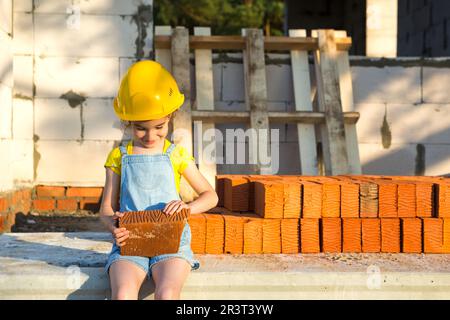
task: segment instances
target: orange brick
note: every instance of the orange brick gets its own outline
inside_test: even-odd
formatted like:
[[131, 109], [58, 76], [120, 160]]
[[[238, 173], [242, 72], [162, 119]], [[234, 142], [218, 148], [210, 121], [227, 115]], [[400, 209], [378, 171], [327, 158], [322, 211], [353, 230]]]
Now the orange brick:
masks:
[[321, 221], [322, 248], [322, 252], [342, 252], [341, 237], [341, 218], [322, 218]]
[[342, 237], [343, 241], [342, 246], [342, 251], [345, 252], [357, 252], [355, 253], [361, 252], [361, 219], [357, 218], [342, 218], [342, 231], [343, 235]]
[[197, 214], [191, 214], [188, 220], [191, 230], [191, 248], [194, 253], [199, 254], [205, 254], [206, 244], [206, 217], [202, 212]]
[[224, 250], [224, 220], [222, 215], [218, 214], [205, 213], [206, 221], [206, 231], [205, 252], [208, 254], [222, 254]]
[[378, 217], [378, 186], [376, 183], [363, 181], [360, 184], [360, 218], [374, 218]]
[[280, 181], [255, 181], [255, 209], [255, 213], [264, 218], [283, 218], [284, 189], [284, 184]]
[[419, 218], [401, 218], [402, 242], [402, 252], [409, 253], [422, 253], [422, 220]]
[[232, 211], [248, 211], [249, 197], [249, 180], [244, 176], [230, 176], [224, 178], [224, 207]]
[[400, 218], [382, 218], [381, 221], [381, 252], [390, 253], [400, 253]]
[[284, 178], [284, 197], [283, 214], [283, 218], [290, 219], [288, 218], [297, 219], [301, 218], [302, 196], [302, 185], [297, 181], [292, 181], [288, 182], [286, 178]]
[[303, 199], [302, 218], [321, 218], [322, 208], [322, 185], [317, 183], [309, 182], [305, 181], [301, 181], [303, 188]]
[[37, 197], [64, 197], [65, 195], [65, 187], [51, 186], [38, 186], [37, 185], [36, 190]]
[[398, 187], [396, 183], [389, 181], [377, 180], [379, 191], [379, 218], [395, 218], [398, 216], [397, 207], [397, 201]]
[[300, 221], [301, 248], [301, 253], [320, 253], [320, 240], [319, 223], [319, 219], [307, 218], [301, 218]]
[[416, 217], [416, 191], [415, 184], [408, 182], [404, 182], [402, 183], [398, 183], [398, 217], [408, 218], [412, 218]]
[[55, 209], [55, 200], [51, 199], [47, 200], [39, 199], [35, 199], [37, 200], [33, 200], [33, 209], [37, 211], [51, 211]]
[[322, 186], [322, 217], [333, 218], [340, 218], [340, 192], [341, 192], [339, 183], [335, 182], [336, 183], [324, 182]]
[[217, 193], [218, 197], [218, 202], [217, 206], [219, 207], [223, 207], [224, 205], [224, 177], [226, 177], [226, 175], [216, 175], [215, 178], [215, 192]]
[[281, 252], [285, 254], [292, 254], [300, 252], [300, 219], [282, 219], [281, 222]]
[[446, 218], [450, 217], [450, 185], [446, 183], [438, 183], [437, 186], [438, 205], [437, 212], [437, 216], [441, 218]]
[[95, 212], [97, 212], [100, 210], [101, 202], [102, 199], [97, 197], [93, 197], [95, 198], [82, 198], [80, 201], [80, 209], [83, 210], [87, 210]]
[[439, 218], [423, 218], [423, 249], [424, 253], [443, 253], [443, 219]]
[[225, 235], [224, 252], [234, 254], [243, 254], [244, 234], [244, 219], [242, 216], [234, 215], [224, 215], [225, 231]]
[[87, 187], [69, 187], [66, 192], [67, 197], [96, 197], [98, 198], [102, 196], [102, 194], [103, 188]]
[[274, 254], [281, 253], [281, 219], [263, 219], [263, 253]]
[[355, 183], [343, 182], [341, 185], [341, 218], [359, 218], [359, 184]]
[[416, 185], [416, 217], [433, 217], [433, 212], [434, 190], [433, 183], [423, 182], [417, 182]]
[[442, 249], [443, 253], [450, 253], [450, 218], [443, 218], [443, 244]]
[[58, 199], [57, 202], [57, 208], [58, 210], [67, 211], [77, 211], [78, 207], [78, 203], [76, 199]]
[[9, 208], [9, 200], [6, 198], [0, 198], [0, 212], [7, 212]]
[[375, 253], [380, 252], [381, 248], [381, 232], [380, 219], [376, 218], [361, 218], [362, 248], [362, 252], [369, 253]]
[[244, 224], [244, 254], [261, 254], [263, 251], [263, 218], [249, 218]]

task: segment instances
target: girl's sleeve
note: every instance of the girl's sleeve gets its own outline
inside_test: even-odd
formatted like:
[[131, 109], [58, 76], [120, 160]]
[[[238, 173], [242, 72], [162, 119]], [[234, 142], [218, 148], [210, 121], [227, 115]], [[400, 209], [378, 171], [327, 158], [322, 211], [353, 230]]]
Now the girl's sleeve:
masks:
[[118, 148], [114, 148], [109, 154], [106, 161], [104, 165], [105, 168], [109, 168], [114, 172], [119, 175], [121, 174], [121, 158], [120, 149]]
[[187, 149], [181, 146], [179, 146], [178, 159], [178, 171], [180, 175], [181, 175], [186, 168], [191, 162], [195, 163], [195, 159], [187, 150]]

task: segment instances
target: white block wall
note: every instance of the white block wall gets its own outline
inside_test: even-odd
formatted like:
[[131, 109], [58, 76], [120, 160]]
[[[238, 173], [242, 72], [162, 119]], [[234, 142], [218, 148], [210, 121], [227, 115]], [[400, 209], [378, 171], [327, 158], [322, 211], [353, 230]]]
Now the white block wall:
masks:
[[[1, 111], [9, 115], [10, 122], [1, 117], [0, 133], [4, 135], [9, 132], [20, 145], [11, 149], [15, 150], [15, 166], [14, 179], [40, 184], [95, 186], [104, 184], [105, 172], [103, 165], [108, 153], [124, 136], [121, 125], [112, 110], [112, 103], [122, 76], [130, 65], [140, 59], [149, 57], [152, 53], [153, 31], [153, 0], [124, 1], [120, 0], [57, 1], [51, 0], [21, 0], [14, 2], [14, 36], [11, 48], [11, 75], [14, 79], [12, 102], [10, 108]], [[14, 63], [14, 76], [12, 70]]]
[[13, 62], [12, 39], [12, 0], [5, 0], [0, 2], [0, 178], [0, 192], [13, 188], [14, 176], [11, 167], [15, 157], [13, 145], [12, 120], [13, 104], [12, 100], [13, 84]]

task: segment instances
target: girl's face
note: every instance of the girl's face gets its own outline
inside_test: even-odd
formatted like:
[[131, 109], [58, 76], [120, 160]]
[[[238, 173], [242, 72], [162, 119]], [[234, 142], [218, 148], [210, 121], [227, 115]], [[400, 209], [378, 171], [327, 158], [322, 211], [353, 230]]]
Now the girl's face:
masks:
[[132, 129], [134, 140], [139, 145], [144, 148], [152, 149], [160, 146], [163, 142], [166, 137], [168, 133], [170, 116], [168, 116], [157, 120], [141, 121], [132, 121]]

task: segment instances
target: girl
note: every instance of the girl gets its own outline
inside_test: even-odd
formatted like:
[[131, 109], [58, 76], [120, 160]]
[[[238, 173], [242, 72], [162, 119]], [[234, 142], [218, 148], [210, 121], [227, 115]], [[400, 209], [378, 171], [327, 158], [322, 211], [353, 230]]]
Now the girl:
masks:
[[[109, 274], [112, 293], [112, 299], [137, 299], [140, 288], [147, 276], [152, 277], [155, 284], [155, 299], [179, 299], [181, 290], [190, 271], [199, 268], [200, 264], [195, 258], [191, 249], [191, 232], [189, 224], [185, 223], [180, 242], [179, 251], [174, 254], [166, 254], [152, 257], [120, 256], [120, 247], [126, 244], [129, 233], [126, 229], [116, 227], [117, 219], [127, 211], [154, 210], [159, 209], [170, 215], [184, 208], [190, 208], [191, 214], [204, 212], [216, 206], [218, 202], [218, 197], [214, 190], [197, 168], [191, 155], [181, 146], [173, 144], [166, 138], [169, 127], [169, 122], [175, 111], [184, 103], [184, 95], [180, 93], [173, 77], [159, 64], [153, 61], [140, 61], [131, 66], [122, 80], [118, 94], [114, 102], [114, 109], [117, 116], [131, 126], [133, 137], [128, 143], [112, 150], [109, 155], [105, 164], [106, 172], [106, 179], [100, 213], [102, 221], [114, 237], [114, 243], [104, 270]], [[187, 204], [180, 200], [179, 192], [181, 175], [187, 180], [200, 197]]]

